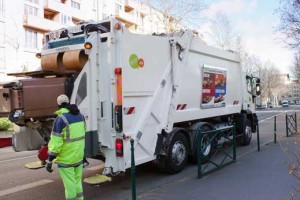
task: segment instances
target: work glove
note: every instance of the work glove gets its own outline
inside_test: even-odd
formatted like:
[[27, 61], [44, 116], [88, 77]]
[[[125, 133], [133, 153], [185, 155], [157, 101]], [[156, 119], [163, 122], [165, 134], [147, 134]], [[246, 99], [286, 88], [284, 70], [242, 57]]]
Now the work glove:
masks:
[[45, 166], [46, 170], [50, 173], [54, 172], [53, 171], [52, 166], [52, 162], [47, 162]]
[[85, 157], [83, 160], [83, 168], [87, 167], [88, 165], [89, 167], [89, 163], [87, 159]]

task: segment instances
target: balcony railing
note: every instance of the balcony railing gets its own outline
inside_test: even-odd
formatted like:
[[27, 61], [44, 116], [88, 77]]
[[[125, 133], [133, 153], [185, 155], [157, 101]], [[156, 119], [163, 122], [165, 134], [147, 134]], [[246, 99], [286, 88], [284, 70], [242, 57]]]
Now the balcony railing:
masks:
[[133, 16], [130, 14], [120, 10], [116, 12], [116, 18], [126, 23], [133, 24], [138, 24], [138, 20]]
[[125, 0], [125, 11], [130, 11], [134, 9], [137, 9], [139, 5], [139, 1], [137, 0]]
[[23, 25], [37, 30], [46, 31], [54, 30], [58, 29], [63, 28], [63, 25], [57, 22], [52, 21], [50, 20], [35, 16], [29, 15], [24, 15], [23, 20]]
[[44, 0], [44, 9], [50, 12], [55, 13], [63, 13], [72, 17], [78, 20], [84, 20], [85, 18], [83, 11], [80, 10], [75, 8], [71, 7], [71, 5], [62, 3], [54, 0]]
[[44, 9], [45, 9], [51, 12], [55, 13], [59, 13], [63, 11], [65, 9], [62, 7], [66, 6], [64, 4], [54, 0], [44, 0]]

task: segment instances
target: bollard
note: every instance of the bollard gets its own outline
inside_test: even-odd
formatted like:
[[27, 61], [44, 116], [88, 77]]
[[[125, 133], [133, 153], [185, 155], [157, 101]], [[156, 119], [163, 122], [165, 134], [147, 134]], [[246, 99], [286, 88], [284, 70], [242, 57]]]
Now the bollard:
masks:
[[274, 143], [277, 143], [277, 139], [276, 128], [276, 116], [274, 116]]
[[295, 111], [295, 130], [297, 134], [297, 115]]
[[288, 115], [286, 113], [286, 135], [288, 138]]
[[132, 200], [136, 200], [136, 181], [135, 166], [134, 148], [134, 140], [132, 139], [130, 140], [131, 146], [131, 174], [132, 190]]
[[257, 146], [259, 152], [260, 150], [260, 142], [259, 129], [259, 123], [257, 123]]
[[236, 126], [237, 125], [233, 124], [233, 146], [234, 144], [233, 151], [233, 162], [236, 162]]

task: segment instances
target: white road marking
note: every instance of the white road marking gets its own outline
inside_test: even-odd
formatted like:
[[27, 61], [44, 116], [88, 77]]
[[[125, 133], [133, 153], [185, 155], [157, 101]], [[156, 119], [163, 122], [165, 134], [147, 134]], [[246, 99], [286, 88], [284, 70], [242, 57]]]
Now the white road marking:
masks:
[[37, 155], [32, 155], [30, 156], [29, 156], [17, 158], [5, 160], [0, 161], [0, 163], [12, 161], [20, 160], [33, 157], [37, 157]]
[[274, 116], [278, 116], [283, 114], [285, 113], [280, 113], [275, 115], [274, 115], [270, 117], [260, 120], [259, 123], [262, 122], [263, 122], [269, 119], [274, 118]]
[[11, 188], [0, 191], [0, 197], [3, 196], [14, 193], [18, 192], [32, 188], [43, 185], [53, 182], [54, 182], [53, 180], [45, 179], [40, 181], [39, 181], [23, 185], [14, 187], [15, 188]]

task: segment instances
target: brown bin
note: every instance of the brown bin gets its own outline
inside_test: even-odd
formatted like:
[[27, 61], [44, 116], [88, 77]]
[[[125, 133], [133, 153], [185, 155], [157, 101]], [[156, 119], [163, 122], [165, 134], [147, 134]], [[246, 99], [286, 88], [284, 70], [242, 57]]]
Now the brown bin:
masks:
[[17, 89], [9, 88], [0, 88], [0, 116], [4, 116], [17, 110], [20, 110], [24, 112], [24, 118], [38, 118], [42, 117], [53, 116], [54, 111], [58, 110], [56, 99], [58, 95], [65, 93], [65, 87], [66, 77], [61, 77], [59, 78], [36, 78], [19, 80], [21, 87]]
[[16, 110], [16, 108], [20, 108], [23, 106], [19, 103], [22, 103], [18, 100], [20, 99], [19, 94], [20, 92], [16, 90], [13, 90], [9, 88], [4, 88], [0, 87], [0, 117], [7, 117], [9, 113], [10, 113]]

